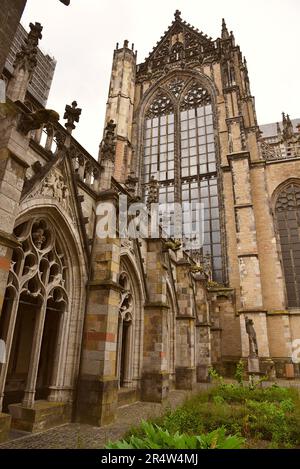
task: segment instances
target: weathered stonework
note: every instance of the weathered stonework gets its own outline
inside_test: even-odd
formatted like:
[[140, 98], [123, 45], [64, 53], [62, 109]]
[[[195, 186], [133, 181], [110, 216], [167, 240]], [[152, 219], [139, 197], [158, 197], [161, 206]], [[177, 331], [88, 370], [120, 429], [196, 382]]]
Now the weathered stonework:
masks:
[[[288, 116], [283, 116], [282, 129], [278, 123], [276, 141], [268, 142], [260, 136], [245, 60], [223, 21], [221, 37], [214, 41], [184, 22], [177, 10], [173, 23], [144, 63], [137, 65], [134, 49], [125, 41], [114, 53], [104, 132], [97, 161], [73, 138], [72, 132], [82, 112], [75, 102], [65, 108], [65, 128], [57, 122], [57, 112], [45, 110], [34, 114], [21, 102], [7, 101], [0, 127], [0, 337], [5, 343], [7, 359], [0, 367], [0, 434], [2, 440], [7, 437], [11, 419], [13, 428], [35, 432], [72, 420], [98, 426], [113, 422], [118, 406], [137, 400], [163, 402], [172, 388], [192, 390], [196, 382], [209, 382], [209, 368], [213, 366], [226, 375], [233, 376], [240, 358], [248, 364], [249, 342], [244, 319], [251, 319], [256, 332], [260, 370], [272, 379], [277, 376], [292, 379], [299, 376], [299, 365], [293, 362], [296, 341], [300, 336], [300, 297], [298, 255], [300, 248], [298, 210], [300, 199], [299, 137]], [[179, 240], [168, 237], [151, 238], [147, 232], [140, 239], [120, 238], [118, 232], [102, 238], [98, 231], [106, 226], [105, 213], [119, 221], [119, 195], [126, 196], [130, 207], [142, 198], [149, 204], [160, 201], [205, 201], [204, 250], [188, 248]], [[24, 98], [30, 77], [21, 67], [9, 86], [11, 97]], [[196, 143], [203, 137], [209, 151]], [[287, 252], [293, 252], [294, 271]]]

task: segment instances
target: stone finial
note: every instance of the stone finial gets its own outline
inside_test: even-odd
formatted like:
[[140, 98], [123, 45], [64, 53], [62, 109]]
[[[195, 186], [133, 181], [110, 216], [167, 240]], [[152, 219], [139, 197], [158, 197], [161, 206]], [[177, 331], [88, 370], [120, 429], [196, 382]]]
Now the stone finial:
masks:
[[110, 120], [107, 124], [105, 130], [105, 134], [101, 144], [101, 160], [108, 160], [115, 161], [116, 139], [115, 131], [116, 129], [116, 125], [113, 120]]
[[64, 119], [68, 120], [65, 126], [69, 133], [73, 133], [72, 132], [75, 128], [74, 122], [79, 122], [80, 114], [81, 116], [82, 109], [78, 108], [77, 107], [77, 102], [73, 101], [71, 107], [70, 105], [66, 105], [65, 110]]
[[281, 130], [279, 122], [276, 123], [277, 129], [277, 135], [280, 136], [281, 136], [282, 133]]
[[35, 68], [37, 64], [37, 59], [38, 45], [39, 41], [42, 37], [41, 33], [43, 28], [40, 23], [30, 23], [30, 31], [20, 50], [16, 55], [14, 66], [14, 72], [7, 88], [7, 95], [13, 102], [18, 100], [24, 102], [28, 87], [32, 77]]
[[180, 21], [181, 19], [181, 11], [177, 9], [174, 14], [174, 15], [176, 21]]
[[150, 208], [151, 204], [156, 203], [158, 203], [159, 197], [159, 187], [157, 179], [153, 175], [150, 180], [150, 182], [148, 188], [147, 207]]
[[283, 140], [287, 142], [293, 138], [294, 134], [293, 124], [292, 123], [289, 114], [285, 115], [284, 111], [282, 114], [282, 120], [283, 130], [282, 134], [283, 136]]
[[128, 40], [124, 40], [123, 48], [124, 46], [124, 48], [128, 48], [129, 46], [129, 41]]
[[225, 39], [229, 39], [230, 37], [226, 24], [224, 17], [222, 20], [222, 31], [221, 38], [225, 40]]

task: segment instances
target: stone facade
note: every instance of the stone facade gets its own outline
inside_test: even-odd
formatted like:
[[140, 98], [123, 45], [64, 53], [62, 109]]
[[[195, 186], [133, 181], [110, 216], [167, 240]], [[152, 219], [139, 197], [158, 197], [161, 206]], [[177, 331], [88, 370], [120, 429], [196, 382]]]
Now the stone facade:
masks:
[[[289, 378], [299, 376], [299, 369], [292, 359], [293, 347], [300, 334], [300, 318], [298, 256], [298, 203], [300, 190], [299, 135], [286, 115], [274, 141], [270, 142], [261, 135], [250, 90], [246, 61], [223, 21], [221, 37], [214, 41], [185, 23], [177, 10], [173, 23], [145, 62], [137, 66], [135, 49], [125, 41], [123, 47], [115, 49], [106, 115], [106, 123], [97, 161], [71, 136], [81, 112], [75, 101], [65, 110], [66, 128], [57, 123], [58, 113], [44, 108], [32, 113], [23, 102], [34, 64], [36, 41], [29, 50], [22, 50], [22, 66], [16, 67], [0, 123], [0, 194], [1, 198], [0, 237], [0, 338], [6, 345], [6, 363], [0, 364], [0, 436], [5, 438], [9, 426], [33, 432], [73, 419], [96, 426], [109, 423], [114, 419], [118, 402], [128, 402], [132, 399], [161, 402], [172, 388], [191, 390], [197, 382], [209, 381], [208, 369], [212, 365], [231, 376], [237, 362], [249, 356], [249, 343], [245, 325], [245, 316], [254, 321], [262, 370], [270, 374]], [[129, 213], [134, 214], [136, 201], [161, 202], [204, 201], [204, 248], [190, 248], [170, 236], [151, 237], [148, 232], [139, 238], [99, 235], [107, 213], [111, 221], [120, 221], [119, 196], [128, 198]], [[37, 39], [40, 25], [31, 25]]]

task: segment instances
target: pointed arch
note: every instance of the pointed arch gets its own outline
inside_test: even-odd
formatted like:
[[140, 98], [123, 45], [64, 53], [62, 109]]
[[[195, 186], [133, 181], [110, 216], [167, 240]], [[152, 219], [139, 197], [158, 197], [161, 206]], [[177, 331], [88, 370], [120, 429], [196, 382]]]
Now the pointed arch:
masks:
[[119, 282], [123, 289], [121, 295], [118, 330], [118, 344], [117, 375], [119, 379], [120, 387], [127, 387], [137, 389], [140, 383], [142, 368], [144, 321], [144, 309], [145, 293], [139, 270], [133, 257], [127, 252], [121, 253]]
[[[7, 308], [2, 311], [2, 321], [1, 334], [5, 334], [7, 345], [7, 362], [0, 370], [0, 395], [4, 393], [5, 385], [8, 391], [16, 385], [17, 376], [23, 373], [23, 385], [19, 385], [21, 393], [16, 395], [11, 402], [19, 402], [22, 398], [25, 405], [33, 405], [35, 398], [41, 398], [56, 401], [67, 401], [72, 399], [79, 367], [81, 341], [84, 312], [86, 272], [77, 232], [56, 207], [35, 204], [34, 208], [26, 206], [17, 219], [14, 232], [20, 244], [13, 254], [12, 263], [6, 292]], [[9, 311], [8, 324], [4, 324]]]
[[272, 203], [276, 235], [281, 259], [283, 273], [285, 281], [285, 285], [287, 302], [288, 307], [293, 308], [300, 308], [300, 179], [291, 178], [277, 187], [273, 194], [273, 198]]
[[[138, 126], [137, 160], [134, 164], [139, 179], [140, 191], [146, 200], [149, 194], [152, 176], [158, 181], [158, 203], [169, 204], [170, 217], [174, 215], [173, 203], [189, 203], [192, 208], [194, 219], [204, 219], [198, 204], [203, 202], [205, 211], [204, 230], [204, 241], [190, 232], [190, 224], [183, 224], [183, 246], [192, 253], [202, 251], [203, 255], [211, 256], [214, 281], [225, 283], [227, 277], [226, 236], [223, 201], [222, 195], [223, 185], [220, 175], [220, 164], [218, 124], [216, 103], [218, 91], [210, 78], [196, 70], [176, 69], [154, 83], [145, 93], [137, 110], [136, 119]], [[174, 109], [165, 112], [166, 107], [155, 107], [155, 115], [147, 112], [158, 91], [168, 95], [174, 104]], [[170, 222], [170, 236], [174, 235], [174, 223]]]

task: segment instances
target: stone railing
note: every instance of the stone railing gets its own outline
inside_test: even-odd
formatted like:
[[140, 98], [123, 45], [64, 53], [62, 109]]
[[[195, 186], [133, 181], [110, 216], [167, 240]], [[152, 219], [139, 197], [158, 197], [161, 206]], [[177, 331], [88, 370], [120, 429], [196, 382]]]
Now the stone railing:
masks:
[[[71, 142], [69, 150], [72, 160], [74, 171], [78, 180], [96, 193], [99, 191], [100, 177], [100, 172], [101, 168], [99, 163], [71, 136]], [[32, 132], [31, 137], [34, 142], [44, 149], [49, 156], [56, 154], [58, 150], [64, 143], [68, 134], [65, 128], [59, 124], [50, 124], [43, 127], [43, 128]]]
[[300, 157], [300, 142], [297, 142], [289, 144], [286, 143], [282, 144], [269, 144], [265, 141], [261, 141], [260, 146], [263, 159], [268, 161], [279, 160], [283, 160], [292, 158], [296, 158]]

